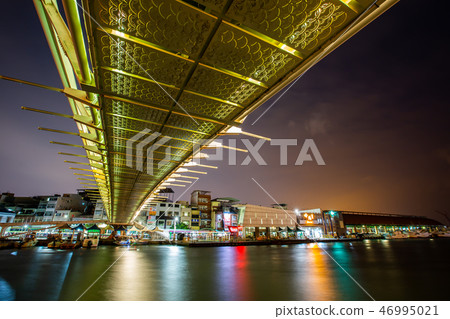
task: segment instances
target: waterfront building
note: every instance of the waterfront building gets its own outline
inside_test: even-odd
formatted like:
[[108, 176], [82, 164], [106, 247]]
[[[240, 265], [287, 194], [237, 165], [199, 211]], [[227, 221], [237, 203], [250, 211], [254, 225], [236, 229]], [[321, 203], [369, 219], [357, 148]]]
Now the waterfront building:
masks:
[[175, 203], [167, 201], [163, 202], [152, 202], [149, 204], [147, 220], [147, 225], [153, 227], [157, 226], [160, 229], [172, 229], [174, 226], [174, 222], [175, 218], [180, 218], [181, 210], [181, 206], [179, 203]]
[[191, 194], [191, 206], [196, 207], [199, 211], [199, 225], [200, 229], [208, 228], [208, 229], [212, 228], [211, 200], [211, 196], [209, 191], [199, 190], [194, 190]]
[[59, 211], [55, 212], [53, 219], [53, 221], [67, 221], [71, 220], [71, 216], [73, 219], [73, 217], [81, 215], [81, 213], [79, 212], [77, 212], [74, 214], [73, 215], [71, 210], [57, 210]]
[[432, 231], [443, 226], [441, 222], [422, 216], [406, 215], [368, 212], [362, 212], [335, 210], [323, 210], [324, 216], [332, 216], [332, 222], [328, 229], [337, 236], [341, 236], [356, 233], [363, 233], [382, 234], [392, 232], [398, 230], [404, 230], [406, 231], [418, 229], [425, 229]]
[[1, 205], [10, 211], [16, 213], [15, 220], [19, 222], [30, 222], [34, 220], [36, 215], [36, 211], [38, 206], [39, 200], [40, 200], [38, 196], [30, 197], [16, 197], [14, 193], [5, 192], [7, 193], [2, 193], [0, 200], [0, 205]]
[[14, 212], [0, 205], [0, 223], [10, 223], [14, 222], [14, 219], [16, 215]]
[[60, 195], [56, 194], [52, 196], [44, 197], [39, 203], [38, 209], [39, 213], [43, 212], [43, 216], [39, 217], [40, 221], [68, 221], [78, 217], [84, 212], [87, 204], [82, 198], [79, 194], [66, 194]]
[[40, 199], [38, 206], [36, 210], [35, 219], [35, 221], [39, 222], [44, 221], [44, 216], [46, 211], [47, 205], [47, 198], [50, 196], [42, 196]]
[[282, 210], [278, 208], [269, 207], [247, 204], [238, 204], [233, 206], [238, 210], [238, 227], [230, 227], [230, 231], [237, 232], [239, 237], [248, 238], [256, 238], [260, 237], [273, 238], [279, 238], [298, 237], [302, 235], [298, 227], [297, 216], [295, 212], [291, 210]]
[[234, 198], [228, 197], [224, 197], [220, 198], [212, 199], [211, 203], [212, 215], [214, 215], [213, 219], [214, 221], [216, 231], [217, 230], [229, 231], [229, 228], [238, 226], [238, 216], [239, 210], [234, 206], [240, 201]]
[[297, 217], [298, 223], [305, 236], [309, 238], [319, 238], [324, 237], [324, 234], [326, 234], [324, 223], [323, 214], [322, 210], [319, 208], [315, 209], [301, 210], [295, 210]]
[[107, 220], [107, 216], [105, 207], [104, 206], [103, 202], [100, 198], [95, 201], [95, 205], [93, 217], [94, 220]]
[[194, 230], [200, 230], [200, 212], [198, 208], [198, 207], [191, 206], [191, 229]]
[[55, 195], [47, 198], [46, 200], [43, 218], [42, 221], [52, 221], [54, 217], [55, 211], [56, 213], [56, 208], [58, 200], [60, 197], [60, 195], [56, 194]]
[[184, 201], [180, 200], [175, 202], [179, 204], [180, 204], [181, 207], [189, 207], [190, 205], [188, 201]]
[[186, 206], [181, 206], [180, 223], [182, 223], [187, 226], [185, 227], [191, 228], [191, 208]]
[[221, 209], [221, 202], [216, 199], [212, 199], [214, 200], [211, 200], [211, 211], [213, 216], [214, 214], [214, 228], [217, 230], [222, 230], [224, 229], [223, 220], [223, 213]]

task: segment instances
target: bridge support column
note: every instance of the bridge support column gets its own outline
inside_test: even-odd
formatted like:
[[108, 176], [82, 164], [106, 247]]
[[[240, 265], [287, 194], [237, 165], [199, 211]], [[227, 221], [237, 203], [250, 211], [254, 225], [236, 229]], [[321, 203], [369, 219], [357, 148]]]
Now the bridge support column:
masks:
[[255, 227], [255, 239], [259, 237], [260, 233], [259, 231], [259, 227]]
[[269, 240], [271, 238], [270, 227], [266, 227], [266, 236]]

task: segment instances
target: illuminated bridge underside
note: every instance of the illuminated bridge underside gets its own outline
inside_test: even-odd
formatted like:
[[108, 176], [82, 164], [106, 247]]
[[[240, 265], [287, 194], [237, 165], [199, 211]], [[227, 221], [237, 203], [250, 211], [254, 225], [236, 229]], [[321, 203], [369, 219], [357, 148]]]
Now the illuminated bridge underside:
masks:
[[[311, 0], [305, 1], [283, 0], [207, 0], [199, 1], [151, 0], [109, 0], [87, 1], [83, 3], [95, 84], [82, 89], [98, 94], [100, 111], [106, 140], [105, 146], [108, 160], [108, 191], [110, 203], [108, 215], [113, 223], [128, 223], [150, 195], [170, 174], [192, 156], [192, 144], [202, 139], [213, 139], [232, 126], [238, 126], [249, 113], [304, 72], [311, 66], [382, 13], [397, 1], [379, 1], [373, 6], [371, 0]], [[155, 165], [153, 176], [137, 171], [134, 154], [133, 168], [126, 166], [126, 141], [145, 128], [172, 138], [154, 156]], [[172, 146], [171, 162], [160, 168], [156, 165], [165, 155], [163, 151], [165, 146]]]

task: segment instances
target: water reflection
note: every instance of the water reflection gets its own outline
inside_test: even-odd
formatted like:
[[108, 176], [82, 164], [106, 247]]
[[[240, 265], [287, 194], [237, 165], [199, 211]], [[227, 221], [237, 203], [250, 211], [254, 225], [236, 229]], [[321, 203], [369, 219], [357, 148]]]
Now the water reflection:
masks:
[[0, 300], [5, 301], [11, 301], [15, 300], [15, 292], [13, 288], [9, 285], [9, 283], [2, 278], [0, 276]]
[[340, 267], [344, 268], [352, 276], [377, 300], [445, 300], [447, 295], [446, 289], [450, 284], [448, 273], [450, 240], [432, 240], [390, 241], [381, 240], [368, 242], [307, 244], [283, 246], [265, 246], [198, 248], [163, 246], [145, 246], [137, 248], [109, 247], [104, 246], [94, 250], [81, 249], [73, 251], [52, 250], [45, 248], [0, 251], [0, 300], [75, 300], [83, 294], [81, 300], [368, 300], [369, 298]]
[[144, 296], [151, 300], [155, 298], [158, 292], [153, 292], [151, 285], [148, 284], [158, 275], [155, 273], [147, 273], [147, 268], [153, 269], [153, 260], [146, 260], [139, 250], [135, 249], [128, 249], [123, 252], [119, 250], [120, 254], [116, 263], [108, 272], [102, 280], [104, 282], [110, 282], [103, 291], [103, 294], [107, 295], [107, 298], [113, 300], [147, 300], [141, 298]]
[[330, 268], [330, 259], [317, 243], [306, 244], [306, 249], [303, 254], [297, 254], [298, 262], [303, 264], [302, 271], [298, 273], [296, 282], [300, 288], [300, 294], [306, 297], [307, 300], [333, 300], [337, 298], [332, 266]]
[[160, 266], [161, 282], [159, 286], [159, 298], [163, 300], [183, 300], [186, 293], [187, 285], [191, 284], [186, 279], [189, 274], [188, 264], [186, 263], [185, 256], [186, 248], [176, 246], [170, 247], [162, 247], [162, 262]]
[[217, 252], [217, 259], [216, 264], [218, 270], [215, 277], [216, 287], [218, 287], [218, 295], [220, 300], [252, 300], [254, 299], [251, 293], [251, 277], [248, 273], [247, 246], [239, 246], [237, 247], [221, 247]]

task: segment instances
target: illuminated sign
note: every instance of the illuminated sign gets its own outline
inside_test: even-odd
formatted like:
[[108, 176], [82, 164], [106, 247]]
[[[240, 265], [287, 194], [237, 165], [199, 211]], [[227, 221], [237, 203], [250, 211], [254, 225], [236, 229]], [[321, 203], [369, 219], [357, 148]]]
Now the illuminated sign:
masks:
[[229, 232], [233, 233], [237, 233], [240, 230], [242, 230], [242, 226], [228, 226]]
[[224, 213], [223, 216], [224, 222], [224, 226], [227, 227], [231, 226], [232, 225], [231, 218], [231, 214], [227, 213]]

